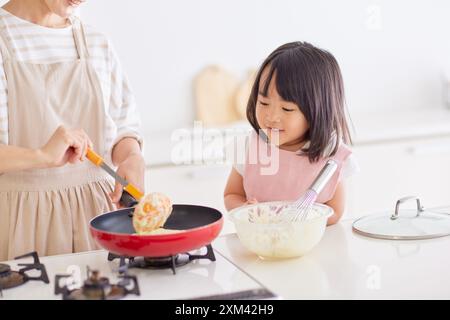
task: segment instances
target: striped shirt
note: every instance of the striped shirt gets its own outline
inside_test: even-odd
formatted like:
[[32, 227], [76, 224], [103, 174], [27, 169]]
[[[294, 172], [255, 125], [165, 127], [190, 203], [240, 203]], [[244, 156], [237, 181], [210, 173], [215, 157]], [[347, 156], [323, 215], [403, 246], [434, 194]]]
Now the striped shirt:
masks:
[[[114, 145], [121, 139], [125, 137], [134, 137], [142, 144], [140, 132], [140, 120], [134, 97], [132, 93], [127, 78], [122, 69], [116, 53], [108, 38], [88, 25], [84, 25], [84, 29], [89, 51], [89, 58], [99, 78], [101, 85], [106, 114], [106, 142], [107, 150], [111, 150]], [[19, 18], [0, 8], [0, 31], [5, 41], [9, 43], [13, 55], [16, 60], [34, 63], [51, 63], [76, 60], [78, 55], [71, 26], [63, 28], [50, 28], [41, 26]], [[0, 144], [9, 144], [8, 129], [8, 85], [4, 70], [2, 55], [0, 53]]]

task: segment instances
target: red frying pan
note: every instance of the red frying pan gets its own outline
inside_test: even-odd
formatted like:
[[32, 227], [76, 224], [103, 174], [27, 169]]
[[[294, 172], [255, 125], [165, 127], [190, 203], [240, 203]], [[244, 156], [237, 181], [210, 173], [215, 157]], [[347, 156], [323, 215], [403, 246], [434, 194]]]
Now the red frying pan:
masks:
[[[132, 224], [132, 217], [134, 210], [133, 206], [138, 202], [127, 191], [126, 187], [121, 198], [121, 203], [128, 208], [114, 211], [102, 214], [94, 218], [90, 222], [90, 230], [93, 237], [100, 246], [112, 253], [119, 255], [123, 255], [133, 257], [162, 257], [174, 255], [198, 249], [211, 243], [219, 234], [223, 226], [223, 217], [219, 210], [203, 206], [174, 204], [172, 212], [165, 224], [163, 228], [181, 231], [173, 234], [149, 235], [137, 235]], [[100, 166], [103, 164], [98, 160], [98, 156], [96, 164]], [[124, 182], [123, 186], [130, 185]], [[135, 190], [134, 186], [133, 188], [127, 190]]]
[[223, 225], [223, 218], [221, 213], [217, 210], [212, 208], [194, 205], [173, 205], [173, 211], [163, 227], [167, 229], [181, 230], [181, 232], [171, 234], [153, 235], [136, 235], [132, 222], [132, 214], [135, 208], [128, 208], [110, 212], [101, 215], [94, 218], [90, 221], [90, 230], [92, 235], [99, 245], [110, 252], [120, 255], [124, 255], [134, 257], [142, 256], [147, 257], [162, 257], [174, 255], [194, 250], [211, 243], [219, 234]]

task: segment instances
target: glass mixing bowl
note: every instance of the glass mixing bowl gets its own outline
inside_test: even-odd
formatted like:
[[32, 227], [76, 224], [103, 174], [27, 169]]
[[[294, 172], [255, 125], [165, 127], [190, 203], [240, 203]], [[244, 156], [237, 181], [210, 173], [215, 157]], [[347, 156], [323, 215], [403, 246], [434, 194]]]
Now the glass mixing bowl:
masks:
[[331, 207], [321, 204], [314, 203], [305, 221], [298, 220], [293, 222], [285, 215], [286, 211], [277, 212], [274, 208], [280, 208], [281, 206], [290, 204], [291, 202], [278, 201], [272, 202], [260, 203], [237, 208], [229, 212], [230, 217], [234, 224], [241, 243], [249, 250], [264, 259], [292, 258], [304, 255], [317, 245], [323, 236], [326, 226], [328, 217], [332, 215], [334, 211]]

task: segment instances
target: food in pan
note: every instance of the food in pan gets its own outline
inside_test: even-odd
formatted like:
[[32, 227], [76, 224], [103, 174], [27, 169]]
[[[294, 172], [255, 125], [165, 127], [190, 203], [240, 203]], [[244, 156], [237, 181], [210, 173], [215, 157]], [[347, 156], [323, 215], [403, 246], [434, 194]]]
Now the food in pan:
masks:
[[151, 193], [144, 196], [140, 201], [136, 207], [133, 216], [133, 225], [137, 234], [156, 234], [167, 233], [167, 231], [158, 231], [158, 229], [162, 228], [172, 211], [172, 204], [169, 198], [163, 194], [159, 193]]
[[138, 235], [162, 235], [178, 233], [182, 231], [183, 230], [177, 230], [161, 228], [156, 229], [148, 232], [135, 233]]

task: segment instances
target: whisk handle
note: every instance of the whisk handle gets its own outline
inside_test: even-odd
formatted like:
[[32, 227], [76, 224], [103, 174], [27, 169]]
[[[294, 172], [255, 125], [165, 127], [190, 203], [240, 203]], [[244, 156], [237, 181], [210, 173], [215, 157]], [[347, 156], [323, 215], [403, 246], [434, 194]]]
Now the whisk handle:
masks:
[[315, 191], [317, 195], [321, 192], [333, 175], [337, 169], [338, 165], [337, 161], [333, 160], [328, 160], [323, 168], [312, 184], [310, 188], [311, 190]]

